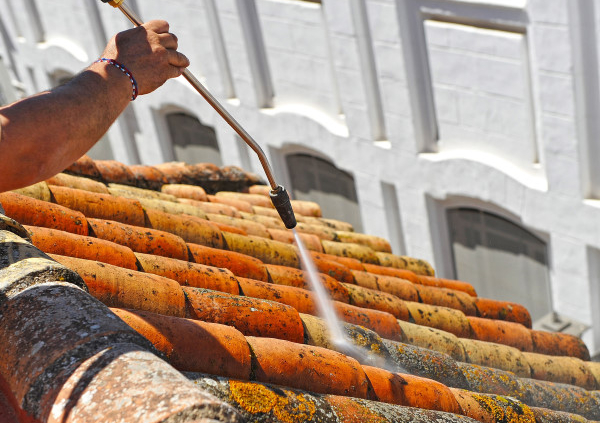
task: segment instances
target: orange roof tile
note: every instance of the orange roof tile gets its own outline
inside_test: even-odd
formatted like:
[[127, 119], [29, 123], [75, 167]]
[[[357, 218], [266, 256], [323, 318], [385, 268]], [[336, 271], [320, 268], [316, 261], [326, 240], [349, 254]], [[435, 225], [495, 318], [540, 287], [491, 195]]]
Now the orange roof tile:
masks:
[[[84, 157], [62, 174], [20, 192], [0, 194], [6, 216], [0, 215], [0, 245], [15, 245], [12, 261], [0, 260], [0, 339], [6, 347], [0, 351], [0, 417], [47, 420], [50, 412], [63, 416], [69, 406], [91, 422], [104, 412], [116, 416], [130, 416], [134, 409], [116, 404], [109, 411], [98, 404], [114, 404], [126, 395], [139, 409], [140, 393], [153, 392], [149, 400], [167, 404], [164, 408], [142, 411], [162, 419], [190, 409], [203, 410], [184, 421], [221, 418], [232, 422], [254, 417], [285, 421], [436, 421], [539, 422], [600, 419], [600, 368], [589, 361], [589, 352], [579, 338], [531, 330], [531, 316], [521, 305], [480, 298], [468, 282], [435, 278], [433, 268], [424, 260], [391, 254], [387, 240], [355, 232], [351, 225], [323, 217], [316, 203], [295, 201], [301, 234], [309, 246], [351, 344], [374, 353], [371, 357], [332, 342], [300, 265], [296, 247], [273, 213], [266, 189], [257, 178], [236, 168], [170, 163], [157, 166], [128, 166], [112, 161], [94, 161]], [[69, 399], [76, 389], [92, 401], [88, 408]], [[161, 359], [186, 372], [194, 386]], [[21, 237], [28, 237], [41, 252]]]

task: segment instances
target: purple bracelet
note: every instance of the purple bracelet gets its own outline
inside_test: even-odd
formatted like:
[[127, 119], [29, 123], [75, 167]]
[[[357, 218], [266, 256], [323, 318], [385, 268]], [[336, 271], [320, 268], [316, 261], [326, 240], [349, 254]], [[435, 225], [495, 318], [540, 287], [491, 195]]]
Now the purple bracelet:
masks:
[[132, 85], [132, 94], [131, 101], [133, 101], [137, 98], [138, 94], [138, 87], [137, 83], [132, 74], [124, 65], [112, 59], [104, 58], [100, 58], [94, 63], [104, 62], [108, 63], [114, 66], [124, 73], [129, 79]]

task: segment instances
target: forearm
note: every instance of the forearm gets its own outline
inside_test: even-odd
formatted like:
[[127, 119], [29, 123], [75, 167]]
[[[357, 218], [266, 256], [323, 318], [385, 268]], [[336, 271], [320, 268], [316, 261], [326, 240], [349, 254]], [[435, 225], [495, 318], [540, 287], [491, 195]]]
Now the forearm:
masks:
[[102, 136], [127, 105], [131, 96], [131, 84], [128, 78], [117, 69], [107, 63], [95, 63], [67, 84], [50, 91], [36, 95], [0, 109], [0, 123], [2, 127], [0, 142], [0, 158], [3, 176], [0, 180], [0, 192], [16, 188], [28, 182], [33, 183], [47, 178], [61, 171], [91, 148]]

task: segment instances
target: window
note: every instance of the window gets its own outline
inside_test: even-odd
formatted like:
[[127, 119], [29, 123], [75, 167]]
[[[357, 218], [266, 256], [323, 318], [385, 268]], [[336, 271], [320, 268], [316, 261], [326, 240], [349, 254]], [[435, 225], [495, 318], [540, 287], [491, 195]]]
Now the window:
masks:
[[324, 217], [333, 218], [351, 223], [357, 231], [361, 231], [362, 225], [359, 206], [353, 177], [326, 160], [306, 154], [292, 154], [285, 157], [290, 176], [293, 199], [315, 201], [320, 204]]
[[184, 161], [190, 163], [199, 163], [203, 162], [212, 163], [220, 166], [222, 162], [215, 131], [212, 127], [203, 125], [197, 118], [184, 113], [170, 113], [166, 118], [169, 131], [173, 146], [175, 159], [179, 161]]
[[470, 208], [457, 208], [447, 210], [448, 225], [456, 278], [473, 284], [480, 296], [500, 300], [517, 302], [525, 306], [530, 312], [534, 323], [552, 311], [549, 280], [547, 247], [545, 242], [527, 230], [504, 218], [481, 210]]

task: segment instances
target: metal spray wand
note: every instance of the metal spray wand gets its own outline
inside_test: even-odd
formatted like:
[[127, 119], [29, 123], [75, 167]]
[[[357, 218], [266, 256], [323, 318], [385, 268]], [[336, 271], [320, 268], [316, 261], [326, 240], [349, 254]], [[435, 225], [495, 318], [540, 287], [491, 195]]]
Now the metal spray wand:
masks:
[[[270, 196], [272, 202], [285, 225], [289, 229], [293, 229], [297, 224], [288, 193], [283, 186], [277, 184], [274, 179], [273, 172], [264, 152], [259, 145], [250, 135], [187, 68], [183, 71], [183, 76], [192, 86], [248, 145], [258, 156], [271, 187]], [[102, 2], [107, 3], [114, 7], [119, 9], [135, 26], [141, 26], [143, 22], [124, 2], [124, 0], [102, 0]]]

